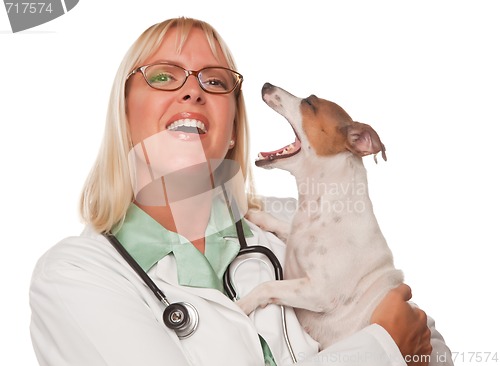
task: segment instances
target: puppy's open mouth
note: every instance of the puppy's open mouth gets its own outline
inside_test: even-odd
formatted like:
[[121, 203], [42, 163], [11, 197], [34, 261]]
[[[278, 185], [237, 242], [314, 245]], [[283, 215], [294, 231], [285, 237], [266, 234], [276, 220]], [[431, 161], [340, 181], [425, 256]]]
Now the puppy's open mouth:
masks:
[[298, 153], [301, 148], [301, 144], [300, 140], [297, 136], [294, 142], [280, 149], [274, 151], [266, 152], [260, 152], [255, 162], [256, 166], [264, 166], [276, 159], [282, 159], [290, 157]]

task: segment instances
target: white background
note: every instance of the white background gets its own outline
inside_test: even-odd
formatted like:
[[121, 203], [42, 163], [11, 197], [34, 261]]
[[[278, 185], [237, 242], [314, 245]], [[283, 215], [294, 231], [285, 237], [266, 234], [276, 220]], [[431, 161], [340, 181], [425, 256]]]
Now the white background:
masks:
[[[204, 19], [217, 28], [232, 50], [244, 79], [244, 90], [251, 127], [253, 156], [260, 150], [272, 150], [290, 143], [294, 137], [286, 121], [260, 100], [261, 84], [268, 81], [304, 98], [312, 93], [341, 104], [355, 120], [371, 124], [378, 132], [387, 148], [388, 161], [375, 164], [371, 158], [364, 158], [369, 175], [370, 192], [381, 227], [395, 255], [396, 265], [405, 270], [407, 283], [413, 288], [414, 300], [434, 318], [453, 352], [500, 352], [498, 302], [499, 257], [498, 252], [499, 205], [498, 148], [500, 116], [500, 16], [496, 1], [247, 1], [108, 1], [82, 0], [71, 12], [47, 24], [12, 35], [5, 10], [0, 9], [0, 75], [1, 249], [1, 330], [3, 342], [0, 358], [1, 365], [36, 365], [29, 337], [28, 287], [33, 266], [45, 251], [65, 236], [79, 234], [82, 228], [77, 212], [79, 193], [100, 145], [111, 82], [122, 57], [135, 38], [149, 25], [168, 18], [184, 15]], [[259, 193], [278, 196], [295, 196], [294, 180], [287, 172], [255, 170]], [[467, 365], [470, 355], [463, 355]]]

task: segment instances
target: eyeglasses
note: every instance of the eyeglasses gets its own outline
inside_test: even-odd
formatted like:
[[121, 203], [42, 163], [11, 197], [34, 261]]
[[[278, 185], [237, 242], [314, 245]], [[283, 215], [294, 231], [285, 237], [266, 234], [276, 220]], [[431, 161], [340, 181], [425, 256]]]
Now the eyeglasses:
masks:
[[221, 94], [227, 94], [232, 92], [236, 89], [241, 87], [243, 76], [237, 72], [227, 68], [221, 67], [207, 67], [197, 71], [191, 70], [187, 70], [180, 66], [167, 63], [158, 63], [141, 66], [130, 72], [127, 78], [140, 71], [149, 86], [155, 89], [167, 91], [174, 91], [180, 89], [185, 83], [190, 75], [194, 75], [197, 79], [200, 86], [206, 93]]

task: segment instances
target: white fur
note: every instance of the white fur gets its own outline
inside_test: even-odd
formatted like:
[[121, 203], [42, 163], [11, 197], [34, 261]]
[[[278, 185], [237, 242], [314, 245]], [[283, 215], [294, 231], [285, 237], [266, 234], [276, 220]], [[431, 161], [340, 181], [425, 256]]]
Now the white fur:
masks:
[[[322, 349], [368, 325], [373, 310], [384, 295], [403, 281], [402, 272], [394, 268], [392, 256], [377, 222], [368, 193], [366, 171], [361, 158], [348, 151], [329, 156], [318, 156], [304, 134], [300, 109], [301, 100], [279, 88], [275, 87], [262, 93], [264, 100], [274, 109], [287, 118], [301, 140], [302, 149], [297, 155], [284, 159], [277, 159], [268, 165], [290, 171], [296, 178], [299, 195], [298, 208], [295, 214], [287, 240], [287, 248], [285, 264], [285, 280], [268, 282], [259, 286], [237, 303], [248, 314], [258, 307], [273, 303], [294, 307], [301, 324], [320, 345]], [[280, 237], [285, 238], [287, 225], [271, 219], [266, 214], [253, 211], [248, 218], [267, 230], [277, 232]]]

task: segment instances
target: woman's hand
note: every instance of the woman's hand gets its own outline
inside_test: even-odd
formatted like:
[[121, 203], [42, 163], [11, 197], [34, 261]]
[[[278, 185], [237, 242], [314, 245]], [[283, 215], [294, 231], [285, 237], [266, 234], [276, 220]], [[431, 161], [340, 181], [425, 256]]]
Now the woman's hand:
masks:
[[427, 325], [427, 317], [424, 311], [411, 305], [407, 302], [412, 296], [410, 287], [405, 284], [402, 284], [388, 293], [377, 307], [371, 317], [371, 323], [376, 323], [383, 327], [391, 336], [399, 348], [404, 358], [408, 365], [423, 366], [428, 365], [432, 348], [430, 342], [430, 331]]

